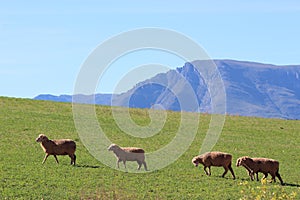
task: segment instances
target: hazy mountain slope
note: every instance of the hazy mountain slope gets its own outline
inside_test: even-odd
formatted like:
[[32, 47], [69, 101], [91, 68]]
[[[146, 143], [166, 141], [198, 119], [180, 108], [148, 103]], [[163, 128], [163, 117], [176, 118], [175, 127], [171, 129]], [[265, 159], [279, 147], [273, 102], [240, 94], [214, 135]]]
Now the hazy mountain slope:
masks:
[[[237, 115], [277, 118], [300, 119], [300, 66], [279, 66], [267, 64], [229, 60], [215, 60], [218, 69], [223, 80], [226, 92], [226, 105], [227, 113]], [[133, 88], [125, 93], [112, 95], [108, 94], [96, 94], [96, 104], [110, 105], [141, 108], [150, 108], [154, 105], [156, 109], [162, 108], [168, 110], [181, 111], [179, 110], [192, 111], [211, 112], [211, 99], [210, 94], [204, 79], [193, 66], [191, 63], [186, 63], [183, 67], [168, 71], [167, 73], [158, 74], [152, 78], [139, 83]], [[34, 99], [39, 99], [57, 101], [72, 101], [72, 96], [62, 95], [58, 97], [52, 96], [40, 96]], [[197, 98], [197, 106], [194, 102], [186, 103], [183, 108], [177, 97], [185, 96], [184, 101], [193, 100], [188, 96], [192, 93], [188, 89], [192, 89]], [[196, 61], [198, 67], [206, 67], [206, 62], [202, 61]], [[91, 100], [84, 103], [93, 103]]]
[[[298, 119], [300, 115], [300, 66], [279, 66], [250, 62], [245, 62], [229, 60], [214, 60], [217, 66], [223, 80], [226, 91], [226, 97], [227, 113], [231, 114], [251, 116], [269, 117]], [[140, 83], [134, 88], [127, 92], [115, 97], [114, 105], [145, 108], [149, 108], [154, 104], [160, 104], [166, 109], [179, 111], [182, 110], [174, 94], [164, 87], [152, 83], [166, 83], [167, 88], [171, 88], [177, 81], [181, 75], [189, 82], [198, 98], [199, 106], [199, 110], [203, 112], [210, 112], [210, 95], [204, 80], [200, 75], [193, 67], [190, 63], [186, 63], [183, 67], [175, 70], [171, 70], [164, 74], [160, 74], [150, 79]], [[206, 67], [199, 61], [198, 66]], [[195, 111], [195, 109], [188, 109], [188, 111]]]

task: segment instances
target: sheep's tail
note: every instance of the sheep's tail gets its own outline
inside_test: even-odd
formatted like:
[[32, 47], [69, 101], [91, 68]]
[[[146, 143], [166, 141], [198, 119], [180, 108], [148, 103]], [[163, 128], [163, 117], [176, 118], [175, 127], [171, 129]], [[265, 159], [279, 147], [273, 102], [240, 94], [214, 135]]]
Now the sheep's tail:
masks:
[[74, 151], [76, 150], [76, 143], [73, 141], [72, 140]]

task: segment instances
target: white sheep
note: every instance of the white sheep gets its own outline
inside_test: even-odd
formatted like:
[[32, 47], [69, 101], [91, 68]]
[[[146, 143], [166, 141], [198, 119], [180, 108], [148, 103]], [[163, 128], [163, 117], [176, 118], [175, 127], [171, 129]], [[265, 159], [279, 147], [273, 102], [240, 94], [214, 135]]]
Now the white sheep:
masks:
[[40, 144], [42, 148], [46, 154], [42, 163], [43, 165], [50, 154], [54, 156], [57, 163], [59, 163], [57, 157], [57, 155], [69, 155], [69, 156], [71, 159], [71, 164], [75, 165], [76, 159], [75, 151], [76, 149], [76, 143], [72, 140], [68, 139], [50, 140], [43, 134], [40, 134], [36, 140], [36, 142], [40, 142]]
[[141, 148], [131, 147], [119, 147], [119, 146], [115, 144], [111, 144], [108, 148], [109, 151], [113, 151], [113, 152], [117, 158], [117, 166], [119, 169], [119, 162], [123, 161], [123, 163], [126, 169], [126, 161], [136, 161], [138, 164], [138, 169], [139, 171], [142, 165], [143, 164], [146, 171], [147, 171], [147, 166], [145, 160], [145, 154], [144, 156], [145, 151]]

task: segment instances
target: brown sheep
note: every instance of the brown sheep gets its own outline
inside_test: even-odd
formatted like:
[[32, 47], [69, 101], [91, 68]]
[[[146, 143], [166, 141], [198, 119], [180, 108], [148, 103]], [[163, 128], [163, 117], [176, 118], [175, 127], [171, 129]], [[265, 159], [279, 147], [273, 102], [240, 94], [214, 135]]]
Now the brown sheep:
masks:
[[69, 155], [69, 156], [71, 159], [71, 164], [75, 165], [76, 159], [75, 151], [76, 149], [76, 143], [72, 140], [68, 139], [50, 140], [43, 134], [40, 134], [36, 140], [36, 142], [40, 142], [42, 144], [40, 144], [42, 148], [46, 154], [42, 163], [43, 165], [50, 154], [54, 156], [57, 163], [59, 163], [57, 157], [57, 155]]
[[[224, 177], [228, 171], [229, 169], [233, 177], [233, 179], [235, 179], [235, 175], [233, 170], [231, 166], [232, 160], [232, 155], [227, 153], [219, 152], [208, 152], [203, 154], [202, 154], [193, 158], [192, 161], [193, 164], [197, 167], [199, 163], [203, 165], [205, 173], [209, 176], [211, 175], [211, 172], [210, 167], [213, 166], [221, 167], [222, 166], [225, 170], [225, 171], [222, 175], [222, 177]], [[208, 173], [206, 169], [206, 168], [208, 167]]]
[[267, 178], [267, 177], [269, 173], [272, 177], [272, 179], [275, 183], [276, 182], [275, 177], [277, 176], [280, 181], [280, 182], [282, 186], [284, 184], [282, 179], [279, 173], [279, 162], [275, 160], [266, 158], [251, 158], [247, 156], [245, 156], [237, 159], [237, 164], [236, 162], [237, 167], [242, 166], [243, 166], [248, 170], [251, 180], [254, 180], [254, 174], [256, 174], [256, 178], [258, 182], [259, 181], [258, 174], [258, 172], [260, 172], [264, 174], [264, 177], [262, 178]]
[[113, 152], [116, 156], [118, 160], [117, 161], [117, 166], [119, 169], [119, 162], [123, 161], [123, 163], [126, 169], [126, 161], [137, 161], [138, 165], [138, 169], [139, 171], [142, 165], [143, 164], [146, 171], [147, 171], [147, 166], [145, 160], [145, 154], [144, 156], [145, 151], [141, 148], [131, 147], [119, 147], [119, 146], [115, 144], [111, 144], [108, 148], [109, 151], [113, 151]]

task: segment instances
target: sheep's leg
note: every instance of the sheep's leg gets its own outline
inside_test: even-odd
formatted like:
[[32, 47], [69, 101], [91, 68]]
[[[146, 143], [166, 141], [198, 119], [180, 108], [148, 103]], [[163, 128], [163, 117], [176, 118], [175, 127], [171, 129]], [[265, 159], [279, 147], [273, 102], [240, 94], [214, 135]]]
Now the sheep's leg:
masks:
[[49, 155], [50, 154], [46, 154], [42, 162], [43, 165], [47, 159]]
[[256, 172], [256, 177], [257, 181], [259, 181], [258, 172]]
[[250, 178], [253, 182], [255, 178], [255, 174], [251, 172], [250, 174]]
[[209, 177], [209, 174], [206, 169], [208, 167], [204, 166], [204, 170], [207, 176], [208, 175]]
[[148, 171], [146, 162], [144, 161], [143, 163], [145, 171]]
[[59, 162], [56, 155], [54, 155], [55, 159], [57, 163], [58, 165], [59, 163]]
[[117, 166], [118, 169], [119, 167], [119, 162], [123, 161], [120, 159], [118, 159], [116, 164]]
[[74, 153], [73, 158], [73, 165], [77, 164], [76, 163], [76, 155]]
[[[206, 175], [210, 176], [211, 175], [211, 171], [210, 166], [206, 167], [205, 165], [204, 170], [206, 173]], [[208, 171], [205, 169], [208, 168]]]
[[281, 185], [284, 185], [284, 183], [278, 171], [277, 170], [276, 175], [280, 181]]
[[[268, 173], [264, 173], [264, 175], [263, 179], [266, 179], [268, 177]], [[273, 174], [272, 177], [273, 179]], [[274, 176], [275, 178], [275, 175]]]
[[276, 176], [272, 174], [271, 177], [272, 175], [272, 182], [274, 182], [275, 184], [276, 180], [275, 178]]
[[69, 155], [69, 156], [71, 159], [71, 165], [74, 164], [75, 166], [75, 162], [76, 158], [75, 154], [73, 155]]
[[228, 167], [233, 177], [233, 179], [235, 179], [235, 175], [231, 165], [228, 166], [230, 167]]
[[142, 162], [141, 161], [137, 161], [138, 165], [137, 171], [138, 169], [139, 171], [142, 165]]
[[248, 176], [249, 175], [251, 180], [254, 181], [255, 175], [253, 170], [245, 164], [243, 166], [245, 167], [248, 172]]
[[209, 175], [210, 177], [211, 175], [211, 166], [208, 167]]
[[247, 168], [248, 174], [249, 176], [252, 181], [254, 180], [254, 176], [253, 172], [248, 169]]
[[222, 175], [223, 179], [224, 177], [228, 171], [228, 167], [225, 166], [223, 167], [225, 171], [224, 172]]
[[73, 162], [73, 156], [69, 155], [69, 156], [71, 159], [70, 165], [71, 164], [72, 166]]
[[123, 162], [125, 169], [127, 168], [126, 165], [126, 160], [123, 160]]
[[255, 175], [253, 171], [248, 170], [248, 175], [249, 175], [251, 180], [254, 181], [254, 177]]

